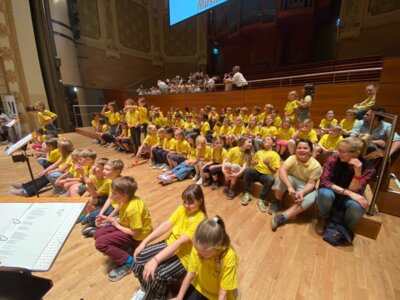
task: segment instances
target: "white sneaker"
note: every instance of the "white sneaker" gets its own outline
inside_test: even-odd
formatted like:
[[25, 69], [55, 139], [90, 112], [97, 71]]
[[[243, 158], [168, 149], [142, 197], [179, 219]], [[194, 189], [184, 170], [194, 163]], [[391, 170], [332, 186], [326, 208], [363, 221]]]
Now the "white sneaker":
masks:
[[164, 164], [162, 164], [157, 168], [161, 170], [165, 168], [166, 166], [166, 164], [162, 163]]
[[195, 183], [198, 185], [202, 185], [203, 183], [203, 179], [201, 178]]
[[161, 170], [164, 172], [166, 172], [170, 170], [168, 166], [166, 166]]
[[135, 293], [131, 299], [132, 300], [141, 300], [143, 299], [145, 295], [145, 291], [143, 291], [140, 287]]
[[201, 177], [197, 174], [191, 179], [194, 181], [198, 181], [200, 178]]

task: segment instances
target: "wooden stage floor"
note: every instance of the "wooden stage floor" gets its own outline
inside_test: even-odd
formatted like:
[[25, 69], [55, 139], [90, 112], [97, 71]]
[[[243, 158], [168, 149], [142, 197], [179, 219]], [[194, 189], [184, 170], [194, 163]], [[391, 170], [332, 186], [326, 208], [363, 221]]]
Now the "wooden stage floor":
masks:
[[[216, 192], [204, 187], [208, 216], [218, 214], [224, 218], [234, 247], [240, 257], [239, 276], [239, 297], [244, 300], [285, 299], [400, 299], [400, 218], [381, 213], [382, 228], [376, 241], [357, 234], [353, 246], [335, 248], [326, 243], [314, 233], [315, 220], [301, 219], [277, 229], [275, 233], [270, 230], [270, 215], [260, 213], [254, 200], [246, 207], [241, 206], [239, 196], [230, 202], [223, 197], [221, 187]], [[35, 274], [53, 280], [54, 286], [44, 299], [129, 299], [139, 286], [134, 276], [130, 275], [115, 283], [108, 282], [107, 273], [112, 265], [110, 260], [95, 250], [93, 239], [81, 237], [81, 225], [76, 225], [52, 268], [49, 272]], [[139, 184], [138, 194], [148, 203], [151, 212], [154, 227], [164, 221], [181, 202], [180, 195], [184, 188], [194, 181], [188, 180], [162, 187], [155, 178], [161, 171], [151, 169], [147, 163], [130, 169], [126, 168], [122, 174], [134, 176]], [[26, 164], [20, 163], [12, 163], [11, 158], [3, 154], [0, 158], [1, 165], [0, 180], [0, 197], [13, 196], [9, 193], [10, 183], [30, 180]], [[75, 133], [63, 135], [72, 140], [77, 149], [90, 148], [98, 152], [98, 157], [120, 158], [128, 165], [129, 156], [92, 144], [91, 139]], [[36, 175], [42, 168], [33, 160], [32, 165]], [[53, 196], [52, 190], [43, 194], [43, 196]]]

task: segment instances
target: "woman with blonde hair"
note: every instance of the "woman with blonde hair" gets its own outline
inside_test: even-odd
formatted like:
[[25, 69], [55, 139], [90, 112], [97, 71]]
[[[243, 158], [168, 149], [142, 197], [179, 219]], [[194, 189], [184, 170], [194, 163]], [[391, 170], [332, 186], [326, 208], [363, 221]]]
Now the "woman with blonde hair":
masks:
[[317, 202], [319, 210], [319, 215], [316, 227], [316, 232], [320, 235], [324, 234], [326, 220], [330, 213], [332, 208], [344, 211], [344, 223], [348, 228], [352, 228], [364, 214], [369, 202], [364, 198], [364, 193], [367, 183], [374, 177], [376, 172], [372, 164], [362, 157], [368, 144], [369, 135], [366, 135], [361, 138], [353, 137], [349, 137], [342, 140], [338, 146], [337, 152], [329, 157], [324, 165], [324, 170], [321, 179], [316, 202]]

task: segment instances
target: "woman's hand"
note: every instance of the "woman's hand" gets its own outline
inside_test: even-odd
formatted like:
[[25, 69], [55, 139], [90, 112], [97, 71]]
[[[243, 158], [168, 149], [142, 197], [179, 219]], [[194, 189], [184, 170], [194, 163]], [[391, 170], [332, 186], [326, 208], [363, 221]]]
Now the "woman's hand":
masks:
[[368, 202], [365, 198], [364, 196], [354, 193], [352, 193], [349, 197], [353, 200], [357, 202], [365, 209], [368, 207]]
[[143, 240], [135, 250], [133, 254], [134, 260], [135, 261], [137, 260], [137, 256], [141, 253], [146, 246], [146, 244]]
[[143, 277], [146, 282], [151, 278], [152, 279], [154, 279], [155, 273], [156, 270], [158, 266], [157, 261], [153, 258], [145, 264], [143, 272]]
[[349, 165], [353, 166], [354, 172], [357, 174], [361, 174], [362, 166], [362, 162], [357, 158], [351, 158], [348, 163], [349, 163]]

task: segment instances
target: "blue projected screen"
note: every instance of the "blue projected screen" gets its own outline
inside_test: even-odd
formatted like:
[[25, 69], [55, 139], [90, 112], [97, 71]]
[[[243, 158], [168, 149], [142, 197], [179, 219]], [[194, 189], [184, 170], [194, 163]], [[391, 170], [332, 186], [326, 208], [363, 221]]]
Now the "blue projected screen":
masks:
[[229, 1], [230, 0], [169, 0], [169, 16], [170, 26], [174, 25], [193, 16], [205, 11], [211, 8]]

